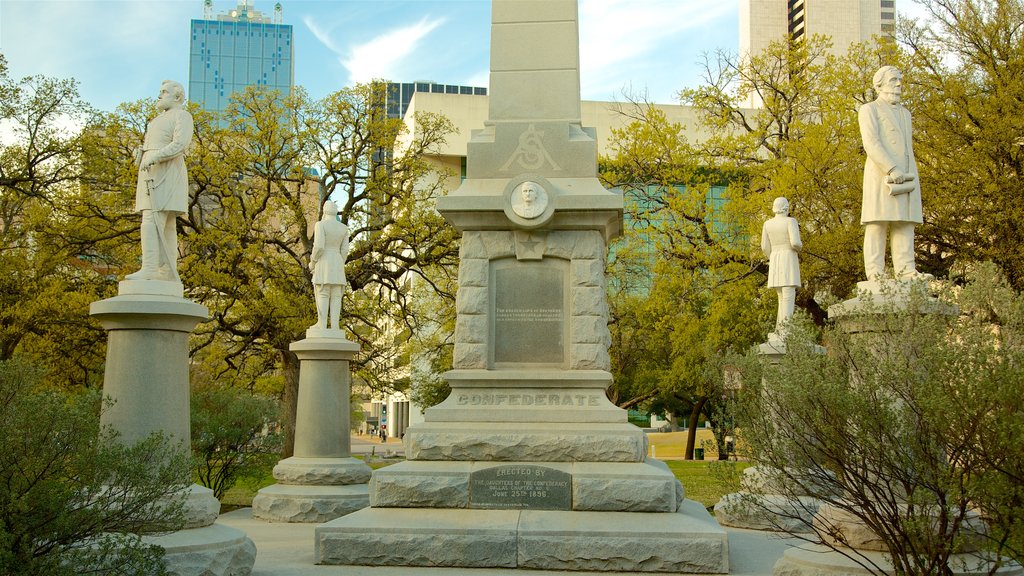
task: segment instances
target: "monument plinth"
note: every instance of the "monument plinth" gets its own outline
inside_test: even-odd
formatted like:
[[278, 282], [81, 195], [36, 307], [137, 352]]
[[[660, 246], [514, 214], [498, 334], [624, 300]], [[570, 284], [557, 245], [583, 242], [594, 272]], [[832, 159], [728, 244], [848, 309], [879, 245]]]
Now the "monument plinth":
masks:
[[300, 378], [296, 419], [294, 456], [282, 460], [273, 468], [273, 475], [278, 483], [261, 489], [252, 501], [253, 517], [276, 522], [326, 522], [368, 506], [368, 483], [372, 470], [364, 462], [351, 456], [349, 417], [350, 411], [350, 387], [349, 362], [359, 350], [358, 344], [348, 341], [341, 330], [310, 328], [306, 339], [293, 343], [290, 347], [300, 359]]
[[604, 271], [609, 241], [622, 232], [622, 196], [605, 189], [597, 179], [597, 144], [593, 131], [580, 125], [577, 6], [575, 0], [528, 1], [494, 0], [492, 11], [490, 117], [469, 143], [467, 177], [459, 189], [438, 200], [437, 209], [462, 234], [453, 369], [444, 375], [453, 390], [444, 402], [425, 411], [424, 422], [410, 426], [405, 435], [407, 461], [375, 471], [370, 483], [370, 507], [316, 528], [317, 561], [326, 564], [444, 566], [647, 572], [728, 573], [727, 535], [702, 506], [686, 499], [682, 486], [663, 463], [647, 458], [647, 438], [604, 393], [611, 383], [607, 300]]
[[[135, 443], [154, 433], [161, 433], [179, 442], [185, 451], [190, 449], [189, 374], [188, 337], [194, 327], [208, 317], [207, 308], [181, 297], [181, 284], [176, 281], [122, 281], [119, 296], [92, 303], [89, 314], [97, 318], [108, 334], [103, 393], [115, 401], [102, 415], [100, 424], [118, 430], [120, 442]], [[221, 506], [210, 489], [193, 484], [184, 495], [186, 529], [160, 536], [144, 536], [145, 541], [162, 547], [166, 550], [165, 563], [171, 572], [182, 576], [216, 574], [249, 574], [255, 561], [256, 546], [242, 531], [215, 523]]]

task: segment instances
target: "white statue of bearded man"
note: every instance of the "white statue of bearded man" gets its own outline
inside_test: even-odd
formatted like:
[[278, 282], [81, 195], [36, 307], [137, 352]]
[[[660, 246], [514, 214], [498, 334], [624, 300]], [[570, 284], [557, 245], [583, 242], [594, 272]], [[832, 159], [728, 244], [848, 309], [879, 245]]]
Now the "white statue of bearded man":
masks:
[[142, 265], [140, 270], [126, 276], [126, 280], [145, 280], [180, 281], [177, 269], [177, 244], [176, 217], [186, 213], [188, 196], [188, 178], [184, 156], [193, 136], [193, 119], [184, 108], [185, 96], [183, 85], [166, 79], [161, 86], [157, 106], [161, 111], [147, 126], [142, 147], [137, 152], [136, 160], [139, 170], [136, 192], [136, 211], [142, 214], [141, 229]]

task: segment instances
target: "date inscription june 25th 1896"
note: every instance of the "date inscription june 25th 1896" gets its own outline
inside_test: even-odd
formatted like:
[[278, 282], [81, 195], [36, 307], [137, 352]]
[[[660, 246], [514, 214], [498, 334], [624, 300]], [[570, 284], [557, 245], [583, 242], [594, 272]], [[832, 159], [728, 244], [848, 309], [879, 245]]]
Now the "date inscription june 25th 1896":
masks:
[[481, 509], [517, 509], [572, 510], [571, 486], [571, 474], [551, 468], [533, 465], [505, 465], [492, 467], [474, 472], [470, 475], [470, 507]]

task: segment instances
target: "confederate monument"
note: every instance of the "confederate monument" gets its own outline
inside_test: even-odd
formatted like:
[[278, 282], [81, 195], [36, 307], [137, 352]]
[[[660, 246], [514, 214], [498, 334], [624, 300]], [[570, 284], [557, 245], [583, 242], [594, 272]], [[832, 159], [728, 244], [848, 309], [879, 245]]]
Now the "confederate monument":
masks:
[[447, 400], [425, 412], [425, 421], [409, 427], [404, 438], [407, 461], [375, 471], [370, 483], [370, 507], [317, 527], [315, 546], [320, 564], [451, 566], [642, 572], [728, 573], [728, 536], [700, 504], [685, 499], [683, 488], [663, 463], [648, 458], [645, 432], [628, 423], [625, 411], [610, 403], [604, 390], [611, 384], [608, 319], [604, 271], [608, 242], [622, 232], [622, 196], [604, 189], [597, 179], [597, 144], [593, 130], [581, 126], [577, 0], [493, 0], [489, 119], [469, 142], [467, 176], [460, 188], [437, 201], [438, 211], [462, 234], [453, 370], [444, 375], [453, 390]]
[[922, 222], [921, 190], [912, 143], [912, 128], [910, 112], [900, 104], [902, 89], [902, 74], [894, 66], [883, 66], [874, 75], [872, 82], [877, 95], [877, 99], [861, 106], [859, 112], [859, 125], [864, 148], [867, 155], [864, 171], [861, 222], [865, 227], [864, 246], [865, 271], [868, 282], [885, 279], [885, 257], [887, 238], [891, 243], [893, 275], [896, 279], [917, 279], [923, 277], [916, 270], [914, 254], [914, 226]]
[[[185, 211], [189, 184], [183, 157], [192, 139], [192, 119], [184, 109], [184, 91], [178, 82], [163, 81], [157, 105], [162, 111], [147, 126], [141, 153], [137, 156], [139, 174], [135, 207], [142, 212], [142, 269], [120, 282], [118, 296], [92, 303], [90, 311], [108, 333], [103, 393], [115, 403], [101, 414], [101, 424], [119, 432], [119, 440], [130, 444], [157, 432], [176, 440], [182, 450], [190, 450], [189, 371], [189, 334], [196, 325], [209, 317], [206, 307], [182, 298], [183, 290], [177, 271], [177, 248], [175, 218]], [[165, 562], [170, 572], [182, 576], [250, 574], [257, 554], [253, 542], [241, 531], [215, 522], [221, 507], [212, 490], [193, 484], [184, 496], [188, 521], [185, 529], [169, 534], [145, 537], [146, 541], [166, 549]], [[187, 477], [192, 472], [186, 468], [180, 472]]]

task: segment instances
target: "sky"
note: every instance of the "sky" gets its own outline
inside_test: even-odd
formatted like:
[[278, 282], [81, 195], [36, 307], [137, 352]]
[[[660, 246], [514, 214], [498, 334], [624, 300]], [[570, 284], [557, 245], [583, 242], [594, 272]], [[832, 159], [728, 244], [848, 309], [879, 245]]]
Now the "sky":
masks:
[[[487, 86], [489, 64], [490, 0], [282, 0], [284, 23], [294, 25], [295, 81], [317, 99], [345, 86], [376, 79], [404, 82], [426, 80], [448, 84]], [[120, 103], [156, 96], [162, 79], [180, 80], [187, 87], [190, 20], [204, 18], [203, 0], [0, 0], [0, 52], [6, 57], [12, 79], [35, 75], [77, 79], [83, 100], [102, 110], [112, 110]], [[738, 0], [579, 0], [581, 98], [585, 100], [624, 101], [627, 94], [660, 103], [676, 103], [679, 89], [700, 85], [703, 58], [719, 49], [734, 52], [738, 46]], [[272, 15], [275, 0], [250, 0], [256, 10]], [[238, 0], [214, 0], [214, 14], [234, 9]], [[905, 0], [896, 4], [902, 14], [912, 16], [917, 7]]]

